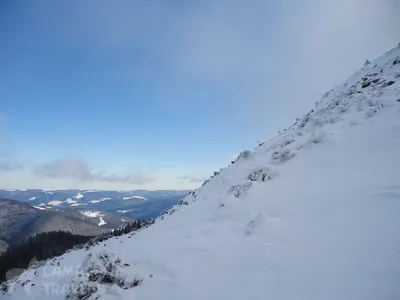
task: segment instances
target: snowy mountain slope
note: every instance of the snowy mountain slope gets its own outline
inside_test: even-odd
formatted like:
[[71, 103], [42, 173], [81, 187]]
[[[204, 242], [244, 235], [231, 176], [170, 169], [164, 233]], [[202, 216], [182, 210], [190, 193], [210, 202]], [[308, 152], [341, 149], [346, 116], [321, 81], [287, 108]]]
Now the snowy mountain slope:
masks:
[[[222, 170], [183, 201], [181, 205], [160, 218], [151, 226], [134, 234], [109, 240], [88, 250], [72, 251], [53, 261], [48, 261], [40, 267], [28, 270], [15, 281], [10, 282], [10, 288], [0, 299], [65, 299], [66, 295], [77, 295], [77, 288], [90, 287], [93, 293], [88, 299], [229, 299], [277, 299], [281, 300], [304, 299], [364, 299], [400, 299], [400, 220], [398, 216], [400, 207], [400, 51], [397, 47], [364, 67], [345, 82], [325, 95], [315, 108], [278, 136], [252, 151], [243, 152], [233, 164]], [[83, 275], [97, 269], [100, 274], [107, 274], [107, 279]], [[133, 279], [144, 280], [134, 288], [125, 284]]]

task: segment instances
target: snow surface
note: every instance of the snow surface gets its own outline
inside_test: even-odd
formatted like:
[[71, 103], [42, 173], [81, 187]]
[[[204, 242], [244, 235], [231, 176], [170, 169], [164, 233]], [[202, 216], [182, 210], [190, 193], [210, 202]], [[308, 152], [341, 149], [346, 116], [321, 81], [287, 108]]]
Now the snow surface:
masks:
[[30, 201], [36, 200], [36, 197], [32, 197], [27, 200]]
[[[363, 300], [400, 299], [400, 110], [400, 62], [400, 48], [396, 48], [369, 64], [324, 96], [315, 108], [278, 136], [244, 155], [185, 198], [182, 204], [157, 220], [155, 224], [136, 233], [110, 239], [91, 248], [72, 251], [35, 269], [28, 270], [16, 281], [11, 282], [10, 294], [0, 295], [0, 299], [65, 299], [66, 291], [74, 288], [78, 275], [87, 267], [88, 257], [104, 257], [104, 250], [112, 253], [107, 257], [119, 257], [124, 262], [122, 275], [143, 279], [139, 286], [126, 289], [97, 282], [98, 292], [88, 299], [183, 300], [225, 299], [238, 300], [249, 299], [298, 300]], [[104, 265], [93, 261], [93, 265]]]

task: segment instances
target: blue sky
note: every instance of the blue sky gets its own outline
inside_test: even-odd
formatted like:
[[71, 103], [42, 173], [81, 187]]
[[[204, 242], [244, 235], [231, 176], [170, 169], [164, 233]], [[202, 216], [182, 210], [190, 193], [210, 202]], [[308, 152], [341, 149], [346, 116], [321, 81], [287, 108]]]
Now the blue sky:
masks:
[[256, 146], [258, 140], [266, 140], [308, 110], [321, 95], [360, 67], [366, 59], [372, 59], [393, 47], [400, 41], [399, 3], [395, 0], [375, 1], [371, 0], [305, 1], [211, 1], [46, 1], [5, 0], [0, 5], [0, 188], [18, 188], [173, 189], [195, 188], [215, 170], [225, 166], [239, 151]]

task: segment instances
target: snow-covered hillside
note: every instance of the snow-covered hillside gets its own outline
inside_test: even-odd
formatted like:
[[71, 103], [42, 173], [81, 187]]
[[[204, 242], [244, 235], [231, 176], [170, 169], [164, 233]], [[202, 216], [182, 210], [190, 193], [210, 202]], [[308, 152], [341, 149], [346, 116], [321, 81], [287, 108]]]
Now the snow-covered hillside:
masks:
[[182, 299], [272, 299], [276, 300], [311, 299], [337, 300], [400, 299], [400, 121], [400, 46], [378, 59], [367, 64], [349, 79], [326, 94], [313, 109], [276, 137], [253, 150], [242, 152], [234, 163], [223, 169], [201, 187], [190, 194], [181, 204], [157, 220], [155, 224], [134, 234], [108, 240], [90, 249], [73, 251], [22, 274], [18, 280], [10, 282], [9, 292], [1, 295], [0, 299], [92, 299], [178, 300]]

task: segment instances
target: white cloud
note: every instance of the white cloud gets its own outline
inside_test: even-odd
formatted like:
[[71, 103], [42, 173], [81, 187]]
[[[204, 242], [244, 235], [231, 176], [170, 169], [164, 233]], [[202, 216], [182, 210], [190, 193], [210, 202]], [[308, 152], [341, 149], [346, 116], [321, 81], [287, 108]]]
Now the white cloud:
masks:
[[134, 172], [125, 175], [111, 174], [107, 174], [104, 172], [94, 172], [86, 161], [82, 159], [72, 158], [64, 158], [45, 164], [37, 166], [34, 171], [38, 176], [53, 178], [71, 178], [85, 182], [98, 181], [98, 182], [115, 183], [143, 184], [154, 180], [153, 175], [140, 172]]
[[180, 176], [176, 178], [180, 181], [185, 181], [191, 183], [200, 183], [204, 182], [207, 178], [203, 176], [183, 175], [185, 176]]
[[4, 161], [0, 160], [0, 172], [11, 172], [23, 169], [23, 164], [19, 162], [11, 161]]

